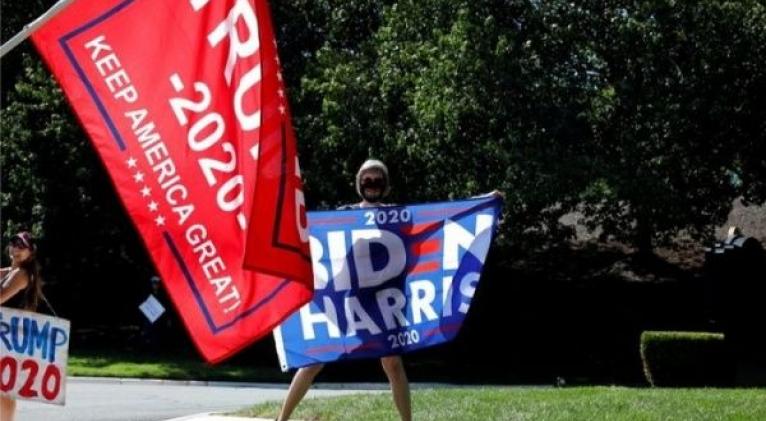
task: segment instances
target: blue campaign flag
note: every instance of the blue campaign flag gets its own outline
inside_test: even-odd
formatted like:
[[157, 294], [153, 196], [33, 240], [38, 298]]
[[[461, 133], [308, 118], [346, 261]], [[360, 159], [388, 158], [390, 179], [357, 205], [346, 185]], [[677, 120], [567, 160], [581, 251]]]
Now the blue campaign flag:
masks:
[[315, 292], [313, 300], [283, 322], [273, 333], [282, 370], [344, 359], [367, 358], [399, 354], [449, 341], [456, 336], [469, 309], [500, 214], [501, 198], [494, 196], [466, 200], [407, 206], [395, 206], [309, 213], [308, 217]]

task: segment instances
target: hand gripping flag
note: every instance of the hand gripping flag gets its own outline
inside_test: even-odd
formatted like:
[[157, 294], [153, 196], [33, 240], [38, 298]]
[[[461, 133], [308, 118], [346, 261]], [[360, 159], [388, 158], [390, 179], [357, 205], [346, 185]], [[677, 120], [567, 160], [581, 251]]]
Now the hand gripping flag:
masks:
[[309, 213], [310, 239], [315, 278], [315, 295], [312, 301], [290, 317], [275, 330], [275, 341], [282, 370], [342, 359], [367, 358], [403, 353], [449, 341], [456, 336], [469, 310], [500, 213], [501, 201], [499, 197], [484, 197], [467, 200], [420, 205]]
[[271, 331], [283, 319], [310, 299], [313, 294], [302, 190], [295, 145], [268, 6], [264, 0], [76, 0], [32, 36], [35, 45], [58, 80], [98, 152], [127, 211], [141, 235], [177, 309], [201, 353], [209, 361], [218, 362]]

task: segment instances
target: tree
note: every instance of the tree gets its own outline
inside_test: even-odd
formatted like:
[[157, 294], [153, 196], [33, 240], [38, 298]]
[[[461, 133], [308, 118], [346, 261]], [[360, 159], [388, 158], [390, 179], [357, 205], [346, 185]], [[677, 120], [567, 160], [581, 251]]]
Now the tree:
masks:
[[[367, 24], [350, 45], [326, 35], [302, 81], [298, 102], [314, 105], [295, 114], [309, 154], [307, 181], [320, 198], [338, 199], [337, 185], [348, 185], [356, 163], [371, 153], [394, 163], [399, 200], [429, 200], [464, 196], [497, 187], [507, 191], [513, 239], [535, 238], [555, 244], [571, 234], [557, 222], [562, 215], [576, 209], [584, 211], [592, 228], [601, 227], [605, 236], [632, 243], [645, 252], [683, 230], [700, 238], [724, 219], [734, 198], [745, 193], [750, 200], [763, 200], [764, 142], [763, 113], [757, 104], [764, 87], [764, 12], [759, 2], [704, 2], [693, 4], [662, 1], [585, 2], [459, 1], [398, 1], [382, 9], [356, 10], [364, 16], [382, 16], [378, 28]], [[313, 178], [311, 162], [321, 163], [325, 176]], [[328, 15], [327, 28], [345, 24]]]
[[591, 69], [599, 89], [593, 97], [589, 115], [599, 170], [585, 196], [591, 224], [603, 226], [606, 233], [631, 242], [648, 253], [655, 243], [666, 242], [682, 229], [697, 237], [711, 234], [713, 226], [724, 221], [734, 198], [744, 194], [753, 200], [763, 201], [764, 141], [766, 110], [757, 104], [766, 92], [766, 15], [761, 2], [694, 2], [641, 1], [605, 6], [600, 2], [589, 2], [581, 8], [569, 9], [558, 16], [590, 40], [584, 45], [601, 65]]
[[579, 114], [585, 103], [580, 78], [572, 77], [570, 65], [579, 66], [586, 59], [556, 37], [545, 37], [546, 29], [539, 10], [525, 2], [463, 1], [402, 1], [385, 8], [379, 29], [357, 49], [337, 48], [329, 41], [317, 52], [315, 65], [303, 80], [302, 98], [314, 98], [322, 102], [310, 116], [297, 115], [313, 154], [311, 161], [330, 169], [315, 189], [326, 192], [322, 197], [337, 197], [337, 185], [349, 185], [356, 165], [368, 155], [377, 155], [393, 165], [395, 201], [427, 201], [464, 197], [498, 188], [507, 192], [513, 238], [527, 238], [535, 234], [556, 242], [565, 234], [557, 219], [571, 208], [587, 178], [589, 157], [584, 148], [587, 126]]
[[27, 56], [24, 60], [24, 72], [9, 95], [9, 103], [0, 113], [0, 128], [3, 134], [3, 145], [0, 157], [2, 192], [0, 196], [4, 234], [8, 235], [21, 229], [31, 229], [38, 236], [46, 284], [56, 310], [67, 316], [80, 317], [99, 313], [99, 318], [90, 322], [101, 322], [109, 318], [122, 318], [136, 312], [130, 300], [119, 302], [124, 311], [115, 311], [114, 294], [129, 297], [136, 295], [144, 285], [136, 281], [148, 280], [152, 267], [116, 195], [104, 168], [87, 138], [77, 123], [62, 93], [40, 61]]
[[[390, 164], [394, 183], [392, 202], [407, 203], [465, 197], [497, 188], [507, 192], [505, 238], [528, 250], [563, 243], [573, 233], [558, 222], [562, 214], [581, 209], [592, 227], [602, 227], [605, 237], [632, 243], [647, 252], [682, 230], [702, 237], [725, 217], [733, 198], [740, 196], [760, 204], [766, 200], [766, 111], [760, 104], [766, 95], [766, 11], [761, 1], [728, 2], [709, 0], [694, 3], [665, 0], [608, 1], [428, 0], [377, 1], [293, 0], [272, 3], [282, 61], [296, 125], [309, 207], [327, 208], [356, 199], [352, 179], [360, 162], [372, 155]], [[50, 282], [71, 282], [66, 294], [106, 295], [101, 279], [146, 280], [152, 268], [96, 156], [57, 88], [28, 44], [3, 59], [2, 160], [2, 221], [5, 232], [31, 226], [44, 240]], [[46, 9], [53, 2], [40, 0], [2, 3], [4, 40]]]
[[[0, 16], [2, 16], [2, 24], [0, 28], [0, 38], [3, 44], [9, 40], [42, 13], [56, 2], [52, 0], [29, 0], [21, 2], [9, 1], [0, 3]], [[22, 43], [2, 58], [2, 76], [0, 95], [0, 104], [6, 105], [8, 93], [12, 91], [13, 83], [23, 74], [23, 58], [25, 54], [29, 54], [33, 49], [29, 43]]]

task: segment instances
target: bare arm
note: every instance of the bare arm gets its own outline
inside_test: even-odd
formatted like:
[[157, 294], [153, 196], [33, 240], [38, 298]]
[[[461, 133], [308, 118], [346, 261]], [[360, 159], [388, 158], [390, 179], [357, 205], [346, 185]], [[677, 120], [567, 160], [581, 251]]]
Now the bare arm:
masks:
[[4, 303], [28, 286], [29, 278], [26, 271], [19, 269], [10, 275], [10, 279], [7, 280], [0, 290], [0, 304]]

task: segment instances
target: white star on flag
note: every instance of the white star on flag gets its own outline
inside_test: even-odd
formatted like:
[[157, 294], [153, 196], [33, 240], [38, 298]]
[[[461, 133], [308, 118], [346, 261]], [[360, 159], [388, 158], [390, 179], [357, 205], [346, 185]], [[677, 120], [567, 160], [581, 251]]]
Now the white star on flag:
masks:
[[161, 226], [165, 225], [165, 218], [162, 216], [158, 216], [155, 220], [157, 226]]
[[158, 205], [155, 201], [151, 201], [148, 206], [150, 211], [152, 212], [156, 212], [158, 209]]
[[278, 108], [280, 113], [284, 115], [285, 114], [285, 110], [286, 110], [285, 106], [281, 105]]
[[277, 64], [280, 64], [280, 60], [278, 55], [275, 55], [275, 60]]
[[277, 74], [276, 74], [279, 81], [282, 81], [282, 74], [281, 72], [277, 72]]
[[142, 182], [144, 178], [144, 174], [141, 172], [137, 172], [133, 177], [136, 182]]
[[127, 164], [129, 168], [133, 168], [136, 167], [137, 161], [135, 158], [132, 157], [127, 160]]
[[259, 156], [259, 144], [256, 144], [250, 148], [250, 153], [251, 157], [255, 160], [257, 160]]
[[148, 186], [144, 186], [142, 190], [141, 188], [141, 193], [143, 197], [147, 197], [150, 195], [151, 191], [151, 190]]
[[284, 96], [284, 91], [283, 89], [279, 89], [277, 92], [279, 96], [279, 97], [283, 98]]

